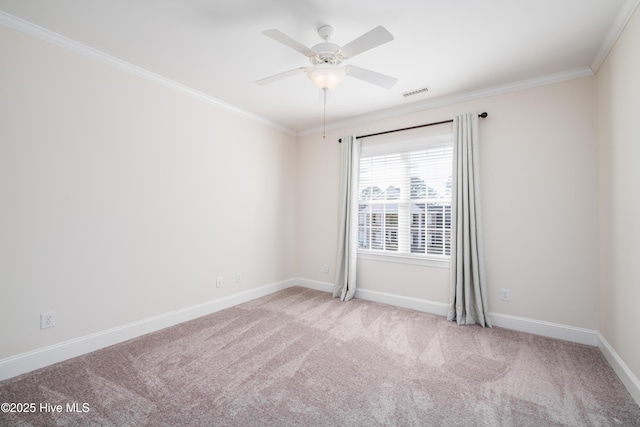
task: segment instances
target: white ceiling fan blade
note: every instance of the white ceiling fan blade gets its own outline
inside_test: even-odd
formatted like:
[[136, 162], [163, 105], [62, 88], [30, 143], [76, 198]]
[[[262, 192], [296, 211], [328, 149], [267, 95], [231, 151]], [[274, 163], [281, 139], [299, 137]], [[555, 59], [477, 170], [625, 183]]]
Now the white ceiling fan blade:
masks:
[[276, 29], [272, 29], [268, 30], [262, 31], [262, 34], [275, 40], [303, 54], [308, 57], [316, 56], [315, 52], [287, 35]]
[[394, 86], [399, 79], [392, 77], [363, 68], [354, 66], [347, 66], [346, 71], [347, 75], [354, 77], [367, 82], [384, 88], [389, 89]]
[[357, 38], [341, 48], [340, 51], [341, 56], [345, 59], [354, 57], [356, 55], [373, 48], [393, 40], [394, 38], [388, 30], [381, 26], [379, 26]]
[[286, 78], [298, 74], [306, 72], [309, 69], [306, 67], [297, 68], [292, 70], [287, 71], [258, 80], [254, 82], [260, 85], [264, 85]]

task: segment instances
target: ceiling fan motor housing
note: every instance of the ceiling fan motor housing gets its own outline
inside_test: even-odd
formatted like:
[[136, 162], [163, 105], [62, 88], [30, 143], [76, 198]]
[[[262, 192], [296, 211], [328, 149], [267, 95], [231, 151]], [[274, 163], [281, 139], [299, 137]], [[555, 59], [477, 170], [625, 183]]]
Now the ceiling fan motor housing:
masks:
[[341, 59], [338, 52], [341, 47], [331, 42], [326, 42], [315, 45], [311, 49], [316, 52], [316, 56], [310, 58], [310, 60], [314, 65], [320, 63], [329, 63], [334, 65], [338, 65], [341, 61]]

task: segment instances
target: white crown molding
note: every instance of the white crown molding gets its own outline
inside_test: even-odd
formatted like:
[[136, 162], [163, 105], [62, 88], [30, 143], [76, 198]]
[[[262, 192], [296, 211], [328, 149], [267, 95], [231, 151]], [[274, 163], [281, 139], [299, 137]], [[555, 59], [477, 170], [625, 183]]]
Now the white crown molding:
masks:
[[206, 94], [140, 67], [83, 44], [30, 22], [4, 12], [0, 10], [0, 24], [50, 43], [67, 50], [154, 83], [199, 100], [222, 109], [261, 123], [276, 129], [295, 136], [296, 132], [279, 124], [224, 102]]
[[[626, 0], [610, 29], [590, 67], [584, 67], [521, 81], [454, 95], [439, 97], [420, 102], [375, 112], [332, 124], [325, 129], [334, 130], [371, 121], [395, 117], [401, 115], [486, 97], [587, 76], [596, 73], [637, 8], [640, 4], [640, 0]], [[320, 132], [322, 128], [318, 127], [298, 132], [267, 119], [234, 106], [187, 86], [110, 55], [0, 10], [0, 24], [32, 36], [78, 54], [178, 92], [292, 135], [303, 136]]]
[[[325, 129], [334, 130], [375, 120], [379, 120], [494, 95], [501, 94], [595, 74], [599, 69], [635, 11], [640, 4], [640, 0], [626, 0], [606, 36], [590, 67], [585, 67], [484, 89], [454, 95], [435, 98], [424, 101], [359, 116], [330, 125]], [[0, 24], [50, 43], [78, 54], [186, 95], [292, 135], [303, 136], [321, 132], [322, 128], [318, 127], [298, 132], [277, 123], [234, 106], [189, 87], [112, 56], [8, 13], [0, 11]]]
[[[379, 111], [359, 116], [327, 126], [326, 130], [334, 130], [368, 122], [392, 118], [403, 115], [481, 98], [503, 94], [526, 89], [594, 75], [594, 73], [590, 67], [579, 68], [533, 78], [525, 80], [473, 91], [434, 98], [423, 101]], [[303, 136], [321, 132], [322, 128], [318, 127], [299, 132], [298, 135]]]
[[591, 68], [595, 74], [605, 61], [608, 55], [636, 10], [640, 4], [640, 0], [626, 0], [609, 30], [598, 51], [591, 65]]

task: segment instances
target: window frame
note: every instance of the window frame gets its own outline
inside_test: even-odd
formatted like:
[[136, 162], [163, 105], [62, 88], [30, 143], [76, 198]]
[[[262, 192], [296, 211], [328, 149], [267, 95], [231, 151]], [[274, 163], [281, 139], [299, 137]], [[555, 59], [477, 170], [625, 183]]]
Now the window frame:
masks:
[[[434, 136], [407, 139], [397, 138], [392, 141], [368, 145], [363, 142], [361, 152], [361, 159], [372, 157], [405, 153], [413, 151], [443, 147], [453, 147], [453, 133], [449, 132]], [[358, 247], [357, 252], [357, 258], [363, 260], [398, 263], [443, 268], [450, 268], [450, 255], [428, 254], [397, 252], [373, 249], [365, 249]], [[401, 217], [399, 200], [377, 200], [378, 204], [398, 204], [398, 233], [400, 230]], [[407, 212], [406, 224], [409, 239], [411, 235], [411, 214]], [[358, 209], [360, 209], [360, 194], [358, 194]]]

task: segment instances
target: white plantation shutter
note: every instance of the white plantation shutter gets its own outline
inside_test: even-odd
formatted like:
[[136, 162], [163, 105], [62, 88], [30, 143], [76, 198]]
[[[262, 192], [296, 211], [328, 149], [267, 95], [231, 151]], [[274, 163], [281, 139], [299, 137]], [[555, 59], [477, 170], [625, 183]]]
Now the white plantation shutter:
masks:
[[363, 146], [360, 167], [358, 232], [360, 252], [371, 252], [422, 257], [449, 257], [450, 251], [452, 169], [452, 151], [451, 134], [435, 138], [368, 147]]

